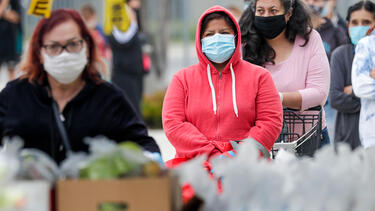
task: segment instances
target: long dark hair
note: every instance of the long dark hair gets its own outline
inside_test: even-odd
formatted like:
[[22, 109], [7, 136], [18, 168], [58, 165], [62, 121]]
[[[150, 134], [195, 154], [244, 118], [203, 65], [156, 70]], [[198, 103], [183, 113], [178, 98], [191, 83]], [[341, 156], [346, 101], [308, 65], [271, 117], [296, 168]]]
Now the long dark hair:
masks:
[[[274, 64], [274, 60], [276, 56], [274, 49], [270, 46], [268, 44], [264, 37], [258, 32], [254, 25], [255, 14], [255, 10], [256, 4], [258, 0], [254, 0], [251, 4], [244, 12], [239, 22], [241, 30], [242, 38], [241, 36], [243, 47], [243, 59], [247, 61], [264, 67], [266, 63], [270, 63]], [[290, 19], [287, 24], [285, 33], [286, 37], [290, 42], [294, 42], [297, 35], [301, 36], [306, 42], [301, 46], [304, 46], [308, 43], [310, 34], [312, 30], [312, 25], [309, 13], [305, 8], [304, 4], [299, 0], [280, 0], [283, 6], [286, 14], [292, 7], [292, 14]]]

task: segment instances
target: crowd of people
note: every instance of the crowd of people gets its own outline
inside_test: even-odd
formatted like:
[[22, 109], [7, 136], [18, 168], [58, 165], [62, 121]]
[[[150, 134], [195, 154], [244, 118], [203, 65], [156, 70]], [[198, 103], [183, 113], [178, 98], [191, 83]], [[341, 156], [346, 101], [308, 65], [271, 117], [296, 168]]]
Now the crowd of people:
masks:
[[[319, 146], [342, 142], [348, 143], [353, 148], [375, 146], [375, 133], [371, 130], [375, 121], [375, 50], [375, 4], [370, 0], [360, 1], [349, 7], [345, 21], [336, 11], [336, 0], [245, 0], [245, 7], [241, 15], [238, 8], [211, 7], [204, 12], [198, 21], [195, 40], [199, 63], [181, 70], [174, 75], [164, 99], [162, 118], [164, 132], [176, 150], [176, 158], [168, 162], [171, 167], [203, 154], [211, 156], [235, 156], [235, 145], [244, 142], [254, 142], [259, 150], [259, 155], [267, 157], [283, 128], [283, 108], [295, 109], [301, 114], [308, 113], [308, 109], [318, 106], [322, 107], [321, 136]], [[149, 62], [143, 50], [147, 40], [142, 30], [140, 10], [141, 0], [128, 0], [126, 10], [130, 18], [130, 27], [124, 32], [115, 27], [110, 35], [105, 35], [97, 20], [95, 9], [92, 5], [84, 5], [79, 12], [68, 9], [58, 9], [53, 11], [50, 17], [41, 19], [33, 32], [28, 49], [20, 66], [23, 75], [9, 83], [0, 93], [0, 138], [19, 136], [25, 140], [25, 146], [38, 148], [46, 152], [59, 163], [69, 151], [87, 151], [87, 145], [83, 142], [84, 137], [104, 135], [116, 141], [131, 140], [137, 142], [146, 150], [153, 152], [161, 152], [153, 138], [148, 136], [147, 129], [141, 119], [140, 105], [143, 87], [143, 75], [149, 71]], [[13, 80], [14, 68], [19, 59], [17, 45], [20, 34], [21, 9], [17, 0], [0, 0], [0, 45], [0, 64], [6, 64]], [[334, 134], [327, 128], [335, 124]]]
[[[373, 9], [375, 5], [372, 1], [359, 1], [348, 9], [346, 23], [336, 10], [336, 0], [254, 0], [246, 1], [244, 10], [237, 24], [236, 9], [231, 7], [227, 10], [221, 7], [213, 7], [203, 13], [198, 23], [196, 33], [196, 46], [199, 63], [181, 70], [174, 75], [164, 100], [162, 120], [165, 133], [176, 149], [176, 158], [166, 164], [172, 167], [202, 154], [233, 156], [233, 142], [255, 142], [264, 157], [264, 151], [269, 151], [283, 128], [283, 119], [278, 117], [283, 112], [282, 107], [300, 111], [300, 114], [308, 113], [307, 109], [318, 106], [323, 107], [322, 130], [319, 147], [329, 144], [343, 142], [349, 144], [353, 150], [360, 146], [367, 148], [375, 145], [375, 134], [371, 129], [375, 116], [373, 106], [375, 93], [374, 68], [374, 37], [369, 34], [374, 25], [375, 13]], [[264, 70], [270, 75], [281, 100], [275, 100], [274, 89], [268, 82], [268, 76], [258, 76]], [[336, 118], [334, 134], [329, 134], [328, 125], [332, 125]], [[243, 64], [251, 64], [264, 69], [259, 69]], [[294, 132], [302, 129], [295, 127]], [[245, 76], [247, 82], [241, 82]], [[238, 58], [239, 50], [242, 55]]]

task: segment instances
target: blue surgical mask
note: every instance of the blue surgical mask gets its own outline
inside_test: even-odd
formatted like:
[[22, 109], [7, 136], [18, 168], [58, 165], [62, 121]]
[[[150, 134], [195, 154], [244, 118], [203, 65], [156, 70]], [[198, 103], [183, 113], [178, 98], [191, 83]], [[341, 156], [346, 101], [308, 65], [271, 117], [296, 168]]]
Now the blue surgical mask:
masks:
[[349, 29], [351, 42], [355, 45], [357, 45], [360, 39], [361, 39], [366, 36], [366, 34], [370, 28], [370, 26], [356, 26], [354, 27], [350, 27]]
[[202, 50], [203, 52], [209, 60], [215, 63], [223, 63], [229, 59], [230, 59], [234, 52], [236, 48], [235, 45], [235, 39], [234, 35], [230, 34], [221, 34], [217, 33], [215, 35], [203, 38], [201, 41], [202, 46]]
[[322, 7], [321, 7], [314, 5], [309, 5], [310, 8], [314, 14], [319, 15], [320, 15], [321, 11], [322, 11]]
[[321, 9], [320, 16], [323, 17], [327, 17], [329, 15], [330, 11], [330, 7], [329, 3], [326, 3], [324, 7]]
[[312, 10], [313, 13], [320, 16], [320, 17], [324, 17], [328, 16], [328, 15], [330, 12], [329, 4], [325, 4], [325, 6], [323, 6], [309, 5], [309, 6]]

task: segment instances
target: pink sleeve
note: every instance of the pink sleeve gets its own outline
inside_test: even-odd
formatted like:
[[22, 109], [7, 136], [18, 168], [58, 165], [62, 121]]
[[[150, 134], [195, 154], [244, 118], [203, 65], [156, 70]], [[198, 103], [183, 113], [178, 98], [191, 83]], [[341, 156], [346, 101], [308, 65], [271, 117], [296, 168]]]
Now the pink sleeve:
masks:
[[283, 115], [283, 111], [279, 95], [272, 78], [269, 72], [265, 72], [259, 79], [259, 87], [256, 99], [256, 117], [255, 126], [251, 128], [250, 133], [250, 137], [254, 139], [264, 146], [269, 152], [277, 138], [280, 134], [282, 126]]
[[310, 59], [308, 64], [306, 80], [306, 88], [299, 91], [302, 97], [302, 102], [301, 111], [305, 110], [309, 108], [324, 104], [328, 96], [330, 83], [330, 69], [328, 60], [320, 35], [314, 30], [311, 34], [309, 43], [307, 48], [311, 51], [310, 54]]
[[216, 147], [193, 125], [187, 121], [185, 111], [185, 102], [186, 96], [184, 88], [182, 81], [177, 74], [173, 78], [170, 84], [164, 99], [162, 114], [163, 129], [168, 139], [175, 148], [177, 153], [178, 157], [192, 158], [198, 155], [203, 154], [210, 154]]

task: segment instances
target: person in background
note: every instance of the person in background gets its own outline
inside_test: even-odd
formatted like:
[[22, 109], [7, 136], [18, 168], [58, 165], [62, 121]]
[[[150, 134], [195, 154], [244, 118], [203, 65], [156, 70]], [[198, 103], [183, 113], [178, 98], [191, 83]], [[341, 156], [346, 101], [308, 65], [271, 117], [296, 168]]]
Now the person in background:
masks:
[[84, 4], [81, 8], [80, 12], [84, 20], [92, 35], [93, 36], [99, 51], [99, 53], [104, 62], [106, 66], [106, 72], [100, 71], [102, 75], [103, 79], [110, 80], [111, 76], [111, 71], [107, 71], [110, 69], [111, 65], [110, 63], [112, 58], [112, 53], [110, 48], [108, 44], [102, 28], [98, 23], [96, 12], [94, 7], [90, 4]]
[[132, 105], [135, 109], [138, 115], [141, 115], [140, 104], [142, 99], [143, 89], [143, 81], [144, 73], [143, 62], [142, 41], [139, 35], [139, 26], [137, 20], [137, 8], [142, 3], [138, 0], [128, 0], [129, 7], [126, 7], [130, 17], [131, 22], [127, 31], [123, 32], [115, 27], [111, 35], [107, 37], [111, 48], [113, 57], [112, 68], [113, 68], [112, 75], [112, 82], [122, 89], [128, 97]]
[[327, 18], [334, 24], [334, 26], [340, 27], [345, 31], [347, 31], [347, 26], [345, 21], [342, 16], [338, 13], [337, 8], [337, 1], [341, 1], [339, 0], [328, 0], [329, 13], [328, 14], [326, 17]]
[[[137, 36], [141, 43], [142, 49], [143, 74], [147, 74], [150, 72], [152, 64], [151, 58], [151, 54], [155, 53], [154, 52], [153, 47], [151, 44], [149, 39], [144, 30], [141, 16], [142, 4], [141, 0], [127, 0], [127, 2], [130, 8], [134, 11], [136, 16], [135, 16], [137, 24], [138, 24], [138, 32]], [[153, 55], [154, 57], [157, 55]]]
[[[329, 60], [330, 60], [332, 52], [338, 47], [344, 44], [348, 43], [347, 35], [343, 28], [339, 27], [332, 22], [328, 17], [332, 10], [332, 0], [305, 0], [311, 11], [311, 15], [313, 26], [319, 33], [322, 38], [325, 50], [327, 54]], [[335, 121], [337, 112], [332, 108], [331, 104], [328, 99], [324, 107], [325, 109], [327, 127], [330, 134], [334, 136]]]
[[164, 131], [168, 139], [176, 149], [176, 158], [166, 163], [169, 168], [200, 155], [212, 156], [233, 154], [233, 147], [230, 141], [245, 142], [253, 142], [264, 156], [268, 157], [270, 151], [281, 130], [282, 124], [282, 109], [280, 99], [271, 76], [268, 71], [263, 68], [247, 62], [241, 59], [241, 33], [237, 22], [228, 10], [220, 6], [215, 6], [206, 10], [198, 21], [196, 33], [196, 47], [199, 63], [181, 70], [175, 74], [168, 88], [163, 105], [162, 118]]
[[356, 51], [353, 62], [352, 69], [352, 85], [354, 94], [361, 99], [361, 106], [359, 126], [360, 138], [362, 146], [365, 148], [375, 147], [375, 132], [374, 128], [375, 122], [375, 47], [375, 31], [373, 26], [369, 31], [370, 34], [359, 41], [356, 47]]
[[16, 36], [16, 42], [15, 46], [16, 50], [15, 49], [16, 57], [16, 63], [19, 63], [21, 60], [22, 55], [23, 51], [23, 42], [24, 38], [23, 23], [23, 19], [22, 19], [24, 11], [23, 10], [22, 6], [21, 4], [20, 15], [20, 19], [17, 25]]
[[17, 38], [20, 34], [19, 33], [21, 18], [21, 6], [18, 0], [0, 0], [0, 69], [3, 63], [6, 65], [9, 73], [9, 80], [13, 80], [15, 77], [15, 67], [19, 61], [21, 55], [17, 51]]
[[[110, 62], [112, 58], [112, 53], [108, 44], [102, 28], [98, 23], [98, 20], [95, 8], [90, 4], [85, 4], [81, 7], [80, 12], [85, 22], [87, 27], [89, 28], [90, 32], [94, 38], [95, 42], [98, 47], [99, 53], [106, 63]], [[109, 65], [106, 66], [109, 67]]]
[[347, 19], [348, 32], [351, 42], [351, 43], [339, 47], [333, 52], [331, 60], [331, 78], [330, 101], [333, 108], [337, 110], [337, 114], [335, 128], [335, 134], [334, 139], [335, 143], [343, 142], [349, 144], [353, 150], [354, 149], [361, 145], [359, 134], [359, 121], [361, 104], [359, 99], [353, 92], [351, 74], [352, 76], [352, 65], [355, 52], [355, 47], [361, 38], [365, 37], [368, 30], [375, 25], [375, 4], [370, 1], [361, 1], [351, 6], [348, 10]]
[[[251, 63], [262, 66], [269, 70], [278, 89], [283, 106], [293, 109], [297, 109], [301, 111], [324, 104], [327, 98], [329, 92], [330, 76], [330, 70], [327, 56], [324, 49], [322, 40], [318, 32], [313, 30], [310, 18], [303, 4], [300, 0], [255, 0], [244, 12], [241, 18], [240, 23], [242, 36], [243, 54], [243, 59]], [[328, 131], [326, 127], [324, 110], [323, 109], [322, 134], [321, 146], [329, 143]]]
[[337, 11], [337, 6], [336, 8], [337, 2], [337, 0], [322, 0], [324, 1], [318, 0], [304, 0], [305, 3], [309, 5], [314, 5], [315, 3], [322, 4], [323, 2], [324, 6], [323, 8], [319, 7], [318, 8], [314, 7], [309, 9], [317, 9], [322, 12], [318, 12], [318, 16], [321, 16], [330, 20], [335, 27], [339, 27], [342, 28], [343, 31], [347, 31], [347, 28], [345, 20], [343, 19]]
[[333, 24], [331, 20], [327, 17], [331, 12], [331, 1], [327, 0], [305, 0], [306, 3], [310, 8], [312, 12], [312, 20], [314, 29], [318, 31], [322, 38], [325, 49], [329, 59], [334, 49], [341, 45], [346, 44], [348, 41], [346, 34], [343, 28], [337, 26]]
[[65, 159], [67, 151], [88, 151], [88, 146], [84, 141], [84, 137], [94, 137], [102, 135], [117, 142], [130, 140], [136, 142], [147, 151], [160, 153], [159, 148], [153, 138], [148, 136], [147, 129], [129, 101], [119, 88], [101, 79], [98, 69], [105, 68], [97, 52], [94, 39], [77, 11], [68, 9], [59, 9], [52, 12], [48, 19], [44, 18], [39, 21], [31, 37], [29, 48], [21, 67], [25, 74], [20, 78], [8, 83], [5, 89], [0, 92], [0, 138], [17, 136], [23, 139], [25, 148], [34, 148], [44, 151], [59, 163]]

